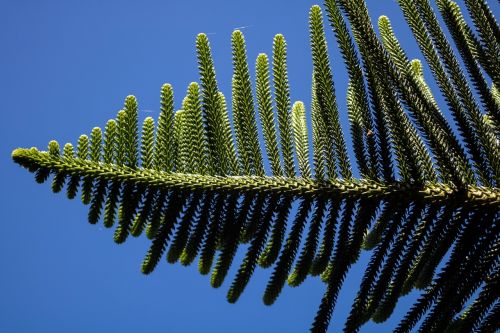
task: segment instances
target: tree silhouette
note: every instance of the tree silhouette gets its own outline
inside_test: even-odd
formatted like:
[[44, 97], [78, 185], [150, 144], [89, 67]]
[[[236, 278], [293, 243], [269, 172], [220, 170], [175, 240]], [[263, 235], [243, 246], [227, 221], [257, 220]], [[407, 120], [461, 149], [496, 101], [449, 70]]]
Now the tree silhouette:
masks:
[[[168, 262], [189, 265], [199, 256], [198, 267], [201, 274], [211, 274], [211, 286], [221, 287], [241, 243], [249, 246], [227, 293], [228, 302], [237, 302], [257, 266], [274, 268], [262, 298], [265, 304], [272, 305], [286, 284], [298, 287], [309, 275], [320, 276], [327, 286], [311, 328], [313, 332], [326, 332], [343, 280], [363, 249], [373, 251], [345, 326], [345, 332], [357, 332], [367, 320], [382, 322], [391, 315], [400, 297], [417, 288], [424, 291], [396, 328], [396, 332], [410, 332], [419, 323], [419, 332], [494, 332], [499, 326], [500, 287], [499, 283], [500, 149], [500, 29], [485, 0], [464, 0], [474, 25], [468, 26], [457, 4], [450, 0], [435, 0], [461, 58], [457, 58], [428, 0], [397, 0], [445, 99], [456, 130], [445, 118], [424, 78], [421, 61], [408, 59], [385, 15], [378, 20], [379, 36], [375, 33], [363, 0], [325, 0], [324, 6], [349, 74], [347, 98], [350, 133], [360, 179], [354, 178], [340, 122], [321, 9], [314, 5], [310, 11], [310, 40], [313, 62], [312, 104], [309, 108], [299, 101], [291, 103], [288, 83], [286, 42], [282, 34], [274, 37], [271, 74], [267, 54], [257, 56], [254, 94], [248, 66], [244, 36], [238, 29], [232, 33], [233, 74], [230, 118], [225, 97], [219, 90], [207, 35], [199, 34], [196, 41], [200, 81], [189, 85], [180, 110], [174, 112], [173, 88], [167, 83], [161, 89], [161, 112], [158, 120], [146, 118], [139, 133], [137, 100], [128, 95], [122, 111], [101, 130], [97, 127], [79, 138], [75, 148], [68, 142], [62, 150], [56, 141], [49, 142], [48, 151], [18, 148], [11, 153], [14, 161], [34, 173], [39, 184], [52, 177], [52, 191], [59, 192], [65, 187], [70, 200], [80, 191], [82, 202], [89, 205], [88, 221], [95, 225], [100, 219], [107, 228], [115, 225], [114, 242], [121, 243], [144, 232], [152, 244], [141, 266], [145, 274], [151, 273], [164, 255]], [[297, 215], [290, 215], [293, 205], [297, 206]], [[262, 133], [264, 148], [258, 136]]]

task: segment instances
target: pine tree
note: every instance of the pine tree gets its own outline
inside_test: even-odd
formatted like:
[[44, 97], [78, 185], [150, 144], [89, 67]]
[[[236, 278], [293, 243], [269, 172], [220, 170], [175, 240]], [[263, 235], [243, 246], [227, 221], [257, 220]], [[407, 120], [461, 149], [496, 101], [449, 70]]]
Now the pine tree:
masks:
[[[166, 83], [161, 89], [161, 112], [157, 121], [148, 116], [139, 129], [137, 99], [128, 95], [121, 111], [102, 130], [96, 126], [89, 135], [80, 135], [75, 147], [67, 142], [62, 151], [56, 141], [49, 142], [47, 151], [20, 148], [13, 151], [12, 160], [35, 174], [36, 182], [43, 183], [52, 176], [52, 192], [60, 192], [66, 183], [67, 198], [73, 199], [80, 190], [82, 202], [90, 207], [88, 218], [93, 225], [101, 219], [107, 228], [115, 225], [114, 242], [120, 243], [144, 233], [152, 242], [142, 264], [143, 273], [150, 274], [165, 254], [167, 262], [189, 265], [199, 256], [198, 268], [201, 274], [211, 274], [211, 286], [221, 287], [232, 264], [240, 266], [226, 296], [229, 302], [237, 302], [257, 267], [274, 267], [263, 296], [264, 304], [273, 305], [286, 284], [298, 286], [309, 276], [320, 276], [327, 286], [311, 328], [312, 332], [326, 332], [345, 276], [364, 249], [372, 253], [345, 325], [345, 332], [357, 332], [366, 321], [383, 322], [392, 315], [399, 298], [416, 288], [423, 292], [396, 328], [396, 332], [410, 332], [419, 324], [419, 332], [493, 332], [499, 328], [500, 178], [500, 29], [485, 0], [464, 0], [473, 25], [467, 23], [458, 5], [451, 0], [435, 0], [455, 46], [448, 40], [428, 0], [397, 0], [448, 106], [442, 111], [423, 75], [423, 62], [408, 58], [386, 16], [379, 17], [377, 36], [363, 0], [324, 0], [325, 11], [350, 77], [346, 99], [351, 136], [342, 133], [333, 72], [330, 64], [322, 10], [314, 5], [309, 12], [310, 44], [313, 62], [311, 106], [291, 101], [288, 81], [286, 40], [281, 34], [274, 37], [272, 58], [262, 53], [256, 59], [255, 93], [251, 82], [244, 36], [239, 30], [232, 33], [233, 77], [230, 105], [219, 89], [208, 37], [200, 33], [196, 40], [200, 80], [189, 85], [180, 110], [174, 111], [173, 87]], [[350, 138], [353, 144], [356, 167], [362, 177], [355, 179], [345, 143]], [[247, 251], [241, 263], [233, 262], [239, 245], [247, 243]], [[293, 205], [298, 208], [295, 217], [290, 214]], [[259, 127], [264, 140], [259, 142]]]

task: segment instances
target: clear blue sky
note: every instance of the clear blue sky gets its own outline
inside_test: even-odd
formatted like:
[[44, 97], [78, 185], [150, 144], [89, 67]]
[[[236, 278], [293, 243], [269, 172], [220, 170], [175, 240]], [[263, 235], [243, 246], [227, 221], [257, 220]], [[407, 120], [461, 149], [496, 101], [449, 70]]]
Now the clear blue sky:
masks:
[[[243, 26], [252, 73], [257, 53], [271, 53], [273, 35], [283, 33], [288, 43], [289, 70], [292, 100], [310, 101], [311, 60], [308, 37], [308, 10], [315, 2], [307, 0], [201, 1], [145, 1], [3, 0], [0, 15], [0, 118], [1, 204], [3, 214], [0, 238], [0, 332], [7, 332], [211, 332], [304, 332], [310, 327], [325, 287], [317, 278], [310, 278], [299, 288], [286, 287], [278, 301], [270, 308], [260, 301], [271, 270], [258, 270], [238, 303], [232, 305], [225, 301], [229, 280], [219, 290], [209, 287], [209, 277], [198, 275], [195, 265], [187, 268], [162, 262], [151, 276], [140, 274], [140, 263], [149, 245], [145, 238], [131, 239], [123, 245], [114, 244], [111, 230], [87, 224], [87, 208], [78, 200], [68, 201], [63, 194], [53, 195], [48, 184], [37, 185], [31, 175], [10, 161], [13, 148], [35, 146], [44, 150], [49, 140], [56, 139], [62, 144], [75, 141], [81, 133], [88, 133], [95, 126], [103, 126], [121, 107], [125, 96], [132, 94], [138, 98], [141, 110], [140, 117], [158, 116], [160, 86], [166, 82], [173, 84], [178, 108], [189, 83], [198, 80], [194, 41], [197, 32], [209, 33], [221, 90], [230, 96], [231, 62], [230, 35], [234, 28]], [[373, 19], [383, 14], [389, 16], [407, 52], [413, 57], [422, 58], [394, 0], [367, 0]], [[329, 331], [338, 333], [349, 310], [367, 260], [365, 253], [359, 263], [353, 267], [341, 292]], [[338, 97], [344, 128], [348, 130], [345, 113], [346, 72], [328, 26], [327, 30]], [[361, 332], [389, 332], [415, 297], [415, 293], [401, 301], [395, 315], [383, 325], [367, 324]]]

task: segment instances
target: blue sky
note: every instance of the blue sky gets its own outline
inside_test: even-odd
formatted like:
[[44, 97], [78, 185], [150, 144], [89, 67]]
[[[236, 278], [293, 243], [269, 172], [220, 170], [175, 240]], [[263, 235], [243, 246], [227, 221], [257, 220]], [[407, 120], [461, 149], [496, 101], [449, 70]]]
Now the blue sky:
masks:
[[[130, 332], [160, 330], [166, 332], [302, 332], [310, 327], [325, 287], [317, 278], [311, 278], [298, 288], [286, 287], [278, 301], [270, 308], [262, 304], [261, 297], [271, 270], [258, 270], [240, 300], [234, 305], [227, 303], [225, 297], [230, 280], [219, 289], [209, 287], [209, 277], [198, 275], [195, 265], [187, 268], [162, 262], [151, 276], [144, 276], [140, 271], [140, 263], [149, 245], [145, 238], [133, 239], [119, 246], [113, 242], [111, 230], [87, 224], [87, 208], [78, 200], [68, 201], [63, 194], [53, 195], [48, 184], [41, 186], [35, 183], [32, 176], [11, 161], [10, 155], [13, 148], [35, 146], [43, 150], [51, 139], [74, 143], [80, 134], [87, 133], [95, 126], [103, 126], [122, 107], [125, 96], [133, 93], [139, 100], [141, 121], [147, 116], [158, 117], [160, 86], [166, 82], [173, 84], [178, 108], [189, 83], [198, 80], [194, 43], [197, 32], [209, 33], [220, 89], [230, 97], [231, 62], [230, 35], [236, 27], [243, 27], [252, 74], [257, 53], [271, 53], [273, 35], [283, 33], [288, 43], [288, 63], [292, 100], [310, 101], [311, 61], [308, 37], [308, 12], [314, 1], [282, 0], [227, 1], [220, 0], [162, 1], [3, 1], [0, 16], [0, 82], [1, 100], [0, 123], [1, 199], [3, 215], [3, 231], [0, 236], [0, 261], [3, 265], [0, 281], [0, 332]], [[422, 58], [394, 0], [367, 0], [374, 21], [382, 14], [388, 15], [409, 56]], [[359, 263], [354, 266], [341, 292], [329, 332], [339, 331], [351, 305], [368, 257], [365, 252]], [[347, 134], [348, 126], [345, 111], [346, 72], [328, 26], [327, 32], [342, 123]], [[367, 324], [361, 332], [389, 332], [415, 297], [414, 293], [401, 301], [395, 315], [383, 325]]]

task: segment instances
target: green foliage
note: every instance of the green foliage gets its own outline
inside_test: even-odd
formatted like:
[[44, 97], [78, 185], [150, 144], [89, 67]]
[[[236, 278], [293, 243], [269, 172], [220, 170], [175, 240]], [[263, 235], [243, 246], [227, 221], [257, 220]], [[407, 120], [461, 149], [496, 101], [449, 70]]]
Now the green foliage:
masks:
[[281, 176], [283, 173], [281, 165], [278, 147], [275, 123], [273, 111], [269, 74], [269, 62], [266, 54], [259, 54], [256, 61], [256, 95], [260, 118], [261, 119], [263, 134], [265, 142], [268, 159], [270, 161], [272, 174], [276, 176]]
[[[397, 0], [449, 108], [442, 111], [424, 77], [424, 65], [418, 60], [409, 60], [387, 17], [381, 16], [378, 21], [380, 36], [375, 33], [365, 3], [357, 0], [325, 0], [325, 8], [349, 76], [346, 103], [355, 162], [361, 178], [355, 180], [340, 119], [342, 108], [338, 106], [321, 9], [314, 5], [308, 15], [313, 65], [310, 112], [303, 102], [290, 100], [285, 38], [277, 34], [273, 42], [272, 70], [266, 54], [257, 55], [254, 96], [243, 34], [237, 30], [232, 33], [233, 74], [231, 103], [232, 124], [224, 95], [219, 90], [207, 35], [199, 34], [196, 41], [200, 83], [190, 83], [180, 111], [174, 111], [173, 89], [168, 83], [162, 86], [160, 96], [161, 111], [157, 120], [146, 118], [139, 133], [137, 99], [129, 95], [116, 118], [108, 121], [103, 131], [97, 127], [78, 138], [76, 153], [71, 143], [65, 144], [61, 154], [59, 143], [50, 140], [47, 151], [17, 148], [11, 155], [14, 161], [34, 173], [36, 182], [43, 183], [53, 174], [51, 188], [56, 194], [66, 185], [67, 198], [73, 199], [80, 190], [82, 202], [89, 205], [88, 222], [95, 224], [102, 220], [105, 227], [116, 225], [114, 242], [124, 243], [130, 234], [136, 237], [144, 233], [152, 242], [141, 266], [144, 274], [150, 274], [165, 254], [168, 263], [192, 264], [197, 257], [200, 274], [211, 274], [210, 283], [216, 288], [223, 286], [240, 245], [247, 248], [226, 296], [230, 303], [238, 301], [257, 266], [274, 268], [262, 299], [269, 306], [279, 297], [286, 283], [295, 288], [309, 276], [320, 276], [327, 286], [311, 329], [315, 332], [326, 332], [344, 279], [363, 249], [372, 251], [344, 330], [356, 333], [367, 320], [382, 322], [391, 316], [400, 298], [416, 288], [423, 292], [396, 328], [396, 332], [410, 332], [418, 325], [421, 332], [493, 332], [498, 326], [499, 292], [500, 151], [499, 67], [500, 30], [485, 0], [465, 1], [474, 26], [468, 26], [457, 4], [450, 0], [435, 0], [464, 65], [455, 54], [428, 0]], [[262, 131], [267, 161], [259, 145], [259, 127]]]
[[295, 171], [293, 159], [291, 117], [290, 111], [291, 107], [287, 68], [286, 43], [284, 36], [280, 34], [275, 36], [273, 44], [273, 79], [276, 98], [277, 119], [280, 136], [281, 151], [282, 153], [284, 169], [284, 176], [291, 177], [295, 176]]

